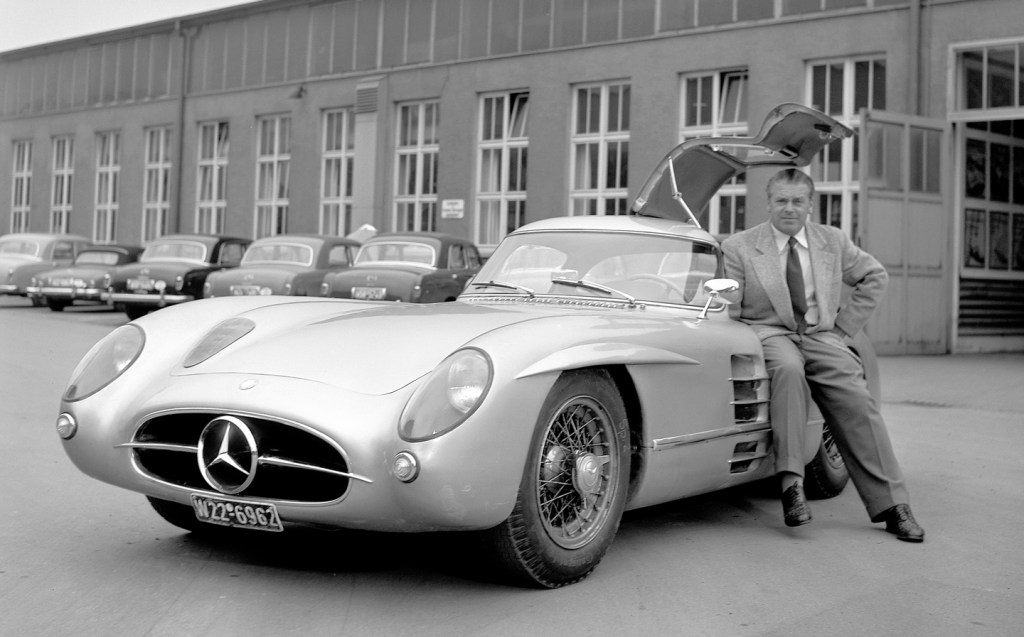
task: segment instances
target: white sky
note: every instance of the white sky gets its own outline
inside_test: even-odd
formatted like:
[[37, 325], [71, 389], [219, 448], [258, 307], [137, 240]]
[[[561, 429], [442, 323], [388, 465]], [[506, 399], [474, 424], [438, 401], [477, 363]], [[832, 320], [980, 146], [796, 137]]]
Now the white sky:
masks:
[[251, 3], [255, 0], [0, 0], [0, 52], [91, 34], [214, 10], [228, 6]]

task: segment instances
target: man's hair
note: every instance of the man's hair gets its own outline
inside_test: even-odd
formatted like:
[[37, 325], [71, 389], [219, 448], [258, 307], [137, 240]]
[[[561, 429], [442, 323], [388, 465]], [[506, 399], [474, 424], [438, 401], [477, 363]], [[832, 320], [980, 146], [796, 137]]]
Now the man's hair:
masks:
[[807, 186], [809, 190], [809, 196], [813, 202], [815, 191], [814, 181], [805, 173], [795, 168], [788, 168], [779, 171], [768, 180], [766, 190], [769, 196], [773, 187], [777, 183], [784, 183], [797, 185], [802, 184]]

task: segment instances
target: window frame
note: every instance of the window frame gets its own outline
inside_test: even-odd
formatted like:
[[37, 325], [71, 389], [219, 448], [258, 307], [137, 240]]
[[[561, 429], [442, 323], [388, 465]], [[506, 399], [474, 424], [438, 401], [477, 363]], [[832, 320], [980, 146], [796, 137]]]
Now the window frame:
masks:
[[[480, 94], [478, 102], [477, 150], [477, 166], [475, 172], [475, 242], [479, 245], [496, 245], [510, 232], [526, 223], [527, 175], [529, 142], [528, 129], [530, 94], [528, 90], [510, 90]], [[496, 172], [494, 162], [491, 158], [497, 158]], [[488, 135], [488, 126], [492, 135]]]
[[[569, 176], [568, 209], [570, 215], [629, 215], [629, 191], [628, 187], [631, 101], [632, 85], [628, 78], [572, 85], [569, 149]], [[595, 115], [591, 107], [595, 88], [598, 92], [597, 125], [596, 129], [580, 119], [582, 113], [592, 122]], [[613, 130], [609, 125], [609, 120], [616, 114], [623, 125]], [[617, 90], [619, 99], [614, 114], [612, 110], [612, 90]], [[612, 169], [616, 172], [617, 184], [609, 185], [608, 175]], [[587, 91], [589, 104], [583, 106], [579, 100]], [[587, 180], [583, 164], [588, 164], [592, 169]], [[610, 165], [613, 148], [616, 162]], [[591, 149], [596, 150], [596, 158], [591, 153]], [[581, 126], [587, 129], [580, 133]]]

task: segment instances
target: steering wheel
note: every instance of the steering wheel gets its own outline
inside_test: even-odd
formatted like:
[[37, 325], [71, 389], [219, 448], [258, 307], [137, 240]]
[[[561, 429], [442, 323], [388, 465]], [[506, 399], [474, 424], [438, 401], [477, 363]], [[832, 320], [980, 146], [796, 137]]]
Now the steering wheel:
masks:
[[623, 281], [650, 281], [659, 284], [665, 288], [666, 292], [673, 292], [679, 296], [683, 301], [688, 303], [692, 299], [694, 295], [689, 293], [672, 282], [659, 276], [647, 273], [639, 273], [626, 276], [621, 279]]

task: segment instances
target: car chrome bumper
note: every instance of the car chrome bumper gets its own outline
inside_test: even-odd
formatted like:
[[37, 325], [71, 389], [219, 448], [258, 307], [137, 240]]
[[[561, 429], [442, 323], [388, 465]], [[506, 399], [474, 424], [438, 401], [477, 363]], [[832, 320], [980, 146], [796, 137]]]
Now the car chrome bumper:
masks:
[[147, 294], [125, 293], [103, 293], [101, 299], [111, 304], [116, 304], [120, 303], [132, 305], [138, 305], [156, 307], [162, 307], [169, 305], [182, 303], [194, 300], [193, 295], [173, 294]]
[[7, 294], [22, 295], [26, 293], [16, 285], [4, 284], [6, 285], [0, 285], [0, 294]]
[[31, 295], [34, 294], [52, 298], [67, 299], [94, 300], [98, 301], [102, 300], [104, 292], [97, 288], [81, 288], [59, 287], [43, 287], [39, 288], [29, 288], [27, 292]]

